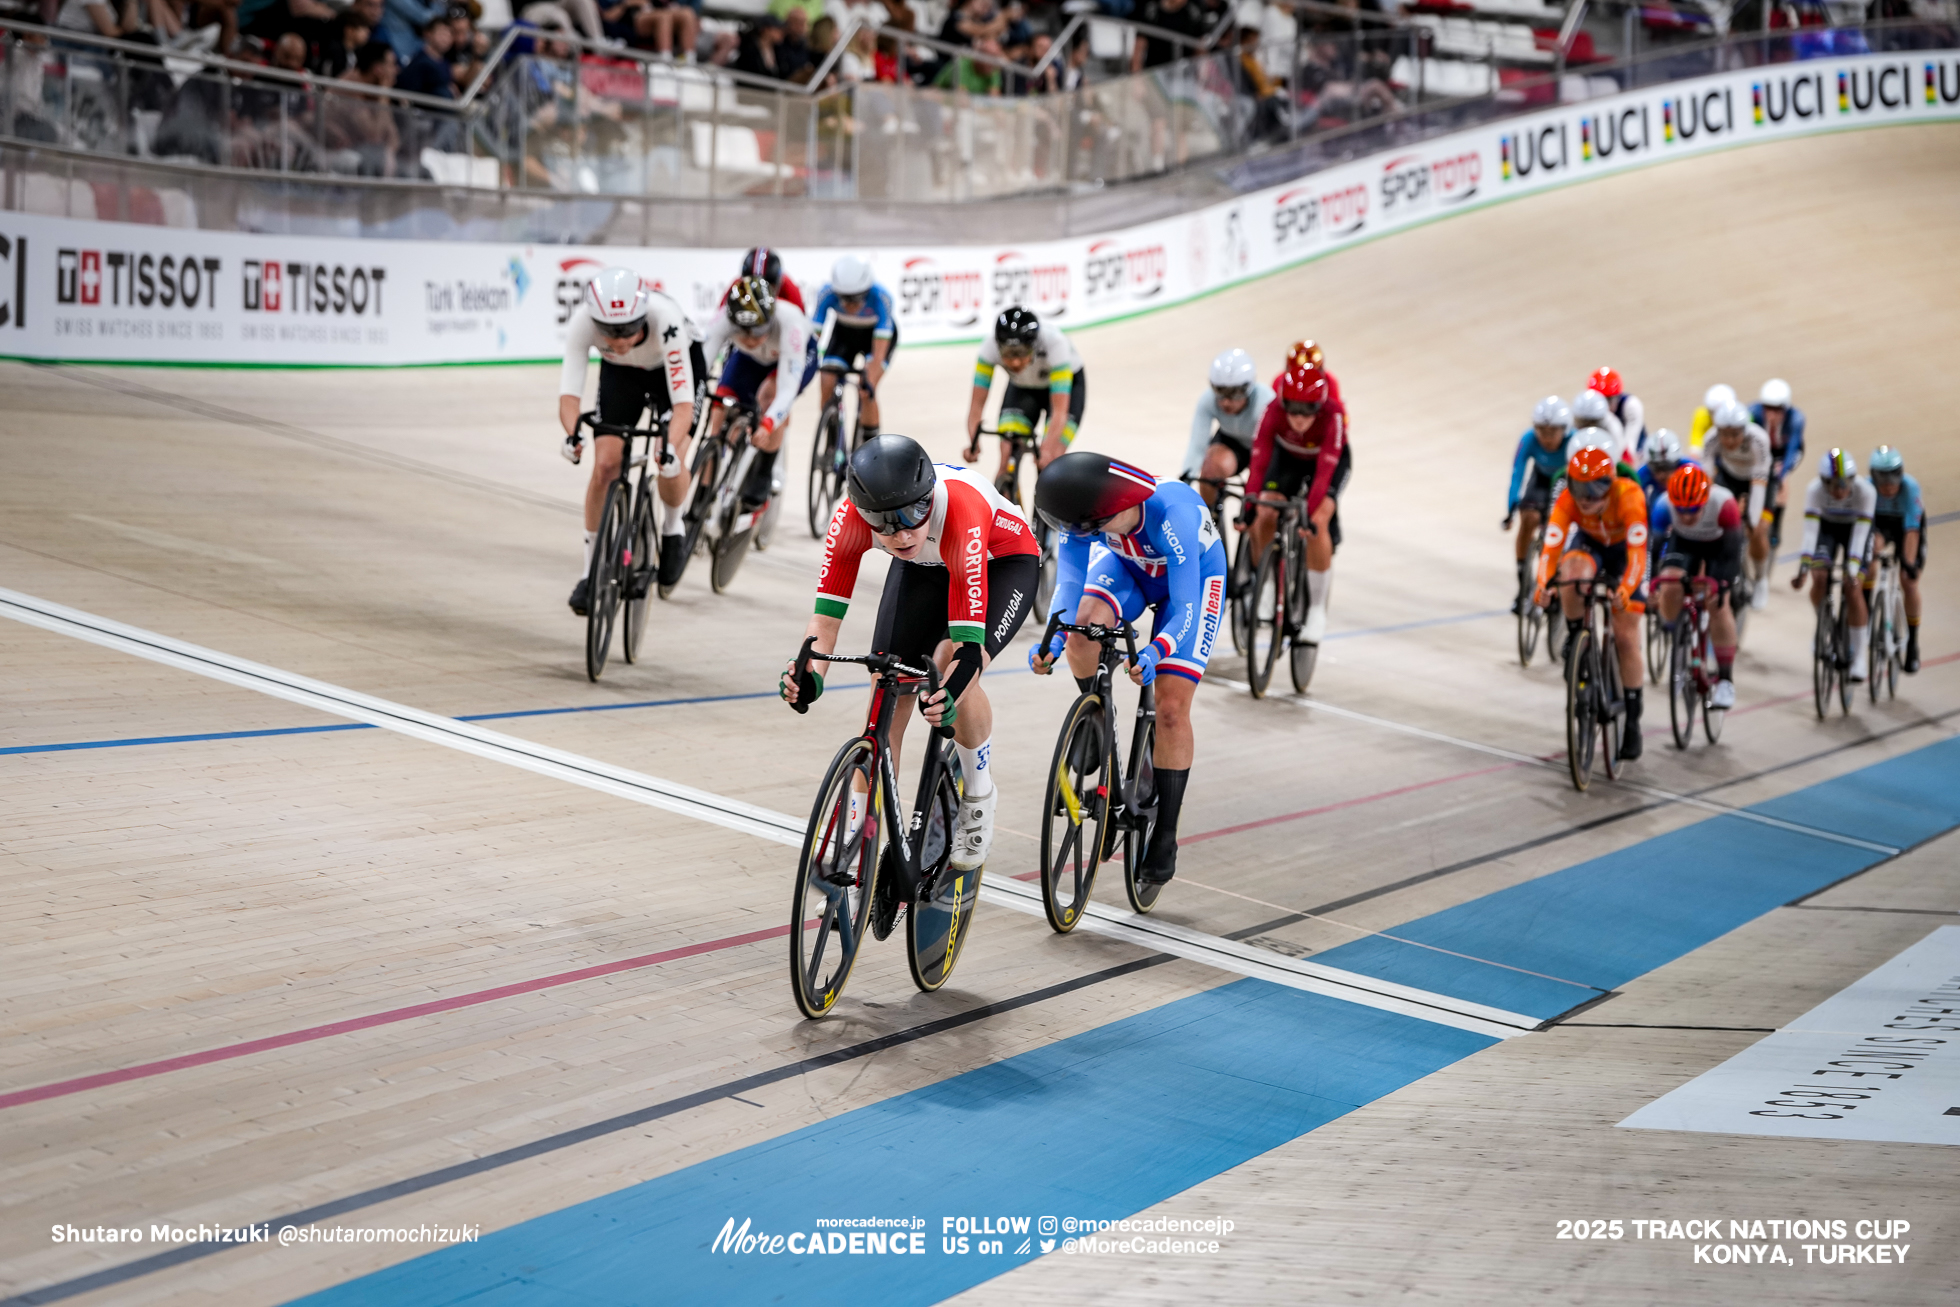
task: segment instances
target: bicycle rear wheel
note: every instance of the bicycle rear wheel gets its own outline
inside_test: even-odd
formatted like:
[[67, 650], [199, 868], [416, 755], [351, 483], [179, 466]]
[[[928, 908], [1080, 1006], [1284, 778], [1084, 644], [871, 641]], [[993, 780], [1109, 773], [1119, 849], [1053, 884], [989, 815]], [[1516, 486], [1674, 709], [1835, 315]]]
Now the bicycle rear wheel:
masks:
[[[1702, 701], [1702, 717], [1704, 734], [1709, 744], [1713, 745], [1718, 742], [1728, 710], [1712, 707], [1705, 697]], [[1712, 683], [1706, 669], [1718, 667], [1712, 636], [1706, 636], [1702, 654], [1703, 675], [1700, 679], [1712, 689]]]
[[1890, 611], [1887, 621], [1889, 636], [1886, 664], [1887, 692], [1888, 699], [1895, 699], [1898, 680], [1902, 668], [1905, 640], [1901, 633], [1907, 628], [1904, 618], [1902, 589], [1895, 582], [1888, 604]]
[[1140, 726], [1126, 774], [1128, 789], [1134, 809], [1150, 814], [1140, 826], [1126, 828], [1124, 832], [1124, 882], [1127, 896], [1133, 910], [1140, 914], [1150, 912], [1164, 885], [1140, 880], [1141, 867], [1156, 825], [1157, 798], [1154, 771], [1154, 719]]
[[845, 453], [843, 447], [841, 404], [835, 399], [820, 415], [808, 476], [807, 524], [813, 539], [822, 539], [828, 529], [829, 520], [841, 492]]
[[[868, 916], [875, 886], [880, 831], [873, 743], [861, 737], [844, 745], [829, 767], [812, 810], [799, 859], [792, 904], [789, 949], [792, 989], [799, 1009], [811, 1020], [826, 1016], [840, 995], [868, 929]], [[858, 830], [850, 830], [849, 813], [854, 784], [867, 785]]]
[[[691, 471], [694, 489], [683, 519], [683, 557], [690, 561], [700, 547], [705, 527], [713, 512], [725, 449], [718, 438], [709, 438], [704, 435], [699, 444]], [[673, 586], [662, 587], [662, 597], [671, 593]]]
[[1672, 733], [1676, 748], [1686, 750], [1692, 737], [1695, 708], [1701, 697], [1701, 691], [1691, 666], [1691, 641], [1697, 638], [1683, 614], [1669, 643], [1667, 682]]
[[[747, 444], [749, 420], [744, 414], [729, 421], [726, 436], [729, 451], [722, 468], [721, 481], [714, 498], [714, 510], [719, 516], [718, 529], [710, 543], [711, 563], [711, 587], [716, 594], [725, 593], [736, 575], [749, 548], [757, 515], [743, 513], [740, 480], [745, 477], [750, 460], [742, 456]], [[737, 526], [745, 517], [750, 520], [738, 531]]]
[[[1595, 666], [1593, 674], [1597, 677], [1596, 699], [1600, 710], [1598, 714], [1601, 751], [1601, 766], [1607, 779], [1616, 779], [1621, 770], [1619, 751], [1625, 720], [1625, 697], [1615, 642], [1609, 638], [1595, 642]], [[1620, 708], [1619, 714], [1606, 710], [1617, 704]]]
[[631, 532], [628, 537], [630, 551], [624, 571], [624, 621], [622, 633], [622, 655], [629, 665], [637, 661], [641, 639], [644, 634], [657, 566], [657, 535], [654, 524], [653, 487], [649, 484], [643, 484], [636, 504]]
[[1834, 647], [1837, 652], [1836, 667], [1841, 713], [1848, 716], [1855, 697], [1855, 688], [1849, 676], [1851, 653], [1848, 624], [1841, 606], [1834, 631]]
[[1041, 834], [1041, 885], [1044, 908], [1052, 929], [1062, 934], [1073, 930], [1087, 906], [1100, 860], [1108, 812], [1106, 779], [1113, 765], [1113, 742], [1106, 737], [1101, 696], [1093, 691], [1079, 696], [1069, 710], [1057, 740], [1045, 790]]
[[1649, 602], [1643, 619], [1645, 642], [1646, 667], [1650, 681], [1656, 685], [1661, 684], [1670, 671], [1673, 641], [1662, 624], [1655, 603]]
[[1576, 636], [1566, 659], [1566, 724], [1568, 767], [1575, 789], [1584, 792], [1589, 786], [1595, 749], [1598, 741], [1596, 692], [1592, 670], [1595, 661], [1592, 636], [1589, 630], [1581, 629]]
[[1256, 574], [1249, 603], [1247, 665], [1248, 681], [1253, 698], [1265, 697], [1279, 648], [1286, 638], [1285, 629], [1287, 617], [1284, 593], [1283, 546], [1276, 540], [1268, 548]]
[[1249, 592], [1254, 578], [1249, 533], [1241, 530], [1237, 539], [1228, 588], [1229, 620], [1231, 636], [1235, 652], [1243, 657], [1249, 652], [1250, 600]]
[[625, 519], [626, 483], [621, 479], [614, 481], [608, 490], [598, 531], [595, 535], [588, 581], [586, 649], [586, 668], [589, 679], [595, 682], [600, 678], [608, 657], [621, 593], [620, 566], [626, 547], [627, 529]]
[[1517, 647], [1521, 666], [1528, 668], [1531, 664], [1541, 634], [1545, 625], [1544, 609], [1531, 602], [1531, 596], [1527, 593], [1521, 596], [1517, 618]]
[[970, 929], [982, 877], [982, 868], [961, 872], [950, 869], [950, 855], [960, 799], [949, 760], [943, 768], [926, 816], [920, 857], [921, 885], [907, 915], [906, 936], [908, 965], [917, 988], [925, 992], [937, 991], [951, 974]]

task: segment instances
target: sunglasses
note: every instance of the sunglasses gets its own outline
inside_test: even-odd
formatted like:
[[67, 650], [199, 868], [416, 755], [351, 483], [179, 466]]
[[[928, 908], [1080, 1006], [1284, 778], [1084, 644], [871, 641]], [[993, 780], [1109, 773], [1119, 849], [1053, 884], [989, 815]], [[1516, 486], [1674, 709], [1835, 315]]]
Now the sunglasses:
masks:
[[626, 339], [636, 335], [645, 328], [646, 321], [643, 317], [628, 323], [619, 324], [594, 321], [594, 325], [598, 334], [614, 340]]
[[1250, 389], [1246, 386], [1223, 387], [1212, 386], [1214, 393], [1218, 400], [1232, 402], [1248, 399], [1250, 395]]
[[859, 510], [861, 515], [876, 535], [889, 536], [905, 530], [915, 529], [922, 525], [930, 518], [933, 507], [933, 496], [929, 494], [915, 503], [891, 510]]
[[1315, 417], [1321, 410], [1322, 404], [1313, 402], [1285, 401], [1283, 405], [1284, 411], [1288, 416], [1307, 417]]
[[1606, 480], [1572, 482], [1571, 486], [1575, 498], [1590, 500], [1601, 500], [1606, 497], [1610, 488], [1610, 482]]

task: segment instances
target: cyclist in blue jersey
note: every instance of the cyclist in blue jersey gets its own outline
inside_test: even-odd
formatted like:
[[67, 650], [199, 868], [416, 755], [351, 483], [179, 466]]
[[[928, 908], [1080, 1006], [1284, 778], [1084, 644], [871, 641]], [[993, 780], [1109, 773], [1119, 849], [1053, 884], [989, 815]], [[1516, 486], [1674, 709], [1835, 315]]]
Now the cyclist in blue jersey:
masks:
[[1908, 640], [1902, 666], [1907, 673], [1916, 673], [1920, 664], [1918, 637], [1922, 611], [1919, 578], [1925, 562], [1926, 518], [1918, 481], [1903, 471], [1902, 453], [1893, 447], [1881, 446], [1874, 450], [1869, 467], [1876, 496], [1873, 518], [1873, 531], [1896, 548], [1900, 562], [1901, 586], [1908, 627]]
[[1650, 510], [1657, 510], [1667, 493], [1669, 480], [1685, 455], [1679, 437], [1668, 428], [1660, 428], [1649, 436], [1643, 464], [1636, 472], [1636, 478], [1647, 498]]
[[[1225, 548], [1205, 502], [1191, 485], [1175, 481], [1158, 482], [1151, 474], [1104, 455], [1083, 451], [1059, 455], [1041, 474], [1034, 493], [1037, 512], [1059, 536], [1058, 575], [1049, 614], [1073, 614], [1074, 622], [1112, 626], [1138, 619], [1146, 608], [1156, 611], [1155, 629], [1128, 674], [1137, 685], [1156, 684], [1156, 728], [1153, 756], [1159, 815], [1138, 874], [1154, 884], [1168, 883], [1175, 873], [1177, 824], [1195, 750], [1190, 708], [1221, 624], [1228, 565]], [[1065, 645], [1070, 670], [1083, 690], [1092, 685], [1100, 649], [1081, 635], [1070, 634]], [[1030, 667], [1042, 676], [1051, 673], [1057, 651], [1039, 644], [1030, 654]]]
[[849, 254], [835, 263], [830, 283], [819, 292], [811, 318], [820, 353], [820, 407], [828, 407], [838, 384], [837, 370], [862, 366], [862, 395], [859, 419], [862, 440], [877, 436], [881, 417], [875, 393], [899, 343], [891, 293], [875, 281], [869, 262]]
[[1530, 576], [1536, 560], [1535, 549], [1537, 533], [1547, 513], [1558, 481], [1563, 477], [1572, 442], [1571, 409], [1556, 395], [1539, 400], [1532, 413], [1532, 426], [1519, 439], [1512, 468], [1503, 529], [1509, 529], [1515, 518], [1518, 522], [1516, 545], [1517, 590], [1511, 610], [1516, 613], [1530, 589]]
[[1772, 550], [1780, 544], [1780, 528], [1787, 497], [1787, 478], [1798, 469], [1802, 461], [1806, 420], [1803, 411], [1792, 404], [1792, 391], [1789, 382], [1773, 377], [1762, 386], [1757, 403], [1750, 407], [1751, 420], [1763, 429], [1769, 438], [1772, 456], [1769, 491], [1770, 513], [1770, 543]]

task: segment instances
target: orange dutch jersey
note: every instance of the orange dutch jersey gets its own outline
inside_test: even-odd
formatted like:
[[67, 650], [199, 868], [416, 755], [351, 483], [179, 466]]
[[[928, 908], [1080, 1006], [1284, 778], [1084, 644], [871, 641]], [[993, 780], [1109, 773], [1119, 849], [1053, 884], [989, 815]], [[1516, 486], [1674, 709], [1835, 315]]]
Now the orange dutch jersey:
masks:
[[1548, 517], [1538, 571], [1539, 585], [1548, 585], [1575, 532], [1581, 532], [1603, 545], [1626, 545], [1627, 563], [1619, 585], [1621, 595], [1629, 599], [1646, 575], [1649, 532], [1646, 498], [1636, 482], [1617, 475], [1599, 513], [1586, 515], [1579, 510], [1569, 488], [1562, 488]]

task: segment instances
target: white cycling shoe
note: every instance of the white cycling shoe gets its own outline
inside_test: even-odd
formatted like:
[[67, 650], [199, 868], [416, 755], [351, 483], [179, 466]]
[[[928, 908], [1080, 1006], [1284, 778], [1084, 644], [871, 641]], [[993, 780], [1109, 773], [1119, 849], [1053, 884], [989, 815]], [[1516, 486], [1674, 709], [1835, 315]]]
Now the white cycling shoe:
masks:
[[1717, 682], [1710, 695], [1709, 708], [1716, 710], [1726, 710], [1734, 708], [1735, 694], [1732, 681], [1724, 679]]
[[994, 821], [994, 811], [999, 794], [997, 785], [985, 794], [971, 799], [963, 799], [960, 805], [950, 864], [953, 871], [968, 872], [978, 869], [985, 863], [991, 843]]
[[1862, 646], [1853, 658], [1847, 676], [1848, 681], [1853, 684], [1863, 683], [1867, 678], [1867, 657]]
[[1750, 607], [1754, 610], [1764, 610], [1768, 607], [1769, 593], [1770, 588], [1766, 577], [1756, 583], [1750, 598]]
[[1316, 645], [1323, 641], [1326, 631], [1327, 620], [1325, 607], [1309, 607], [1300, 635], [1302, 643]]

